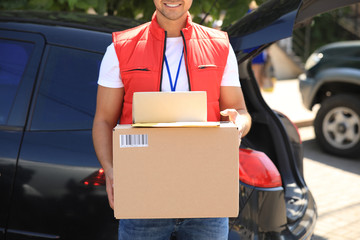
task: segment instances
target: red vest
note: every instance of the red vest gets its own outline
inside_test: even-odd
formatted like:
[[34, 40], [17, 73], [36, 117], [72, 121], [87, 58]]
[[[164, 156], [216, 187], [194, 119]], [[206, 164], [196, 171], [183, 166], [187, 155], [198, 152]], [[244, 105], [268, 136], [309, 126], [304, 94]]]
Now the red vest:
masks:
[[[155, 91], [161, 91], [162, 74], [166, 42], [166, 33], [159, 25], [154, 14], [152, 21], [128, 30], [113, 33], [113, 40], [120, 67], [120, 73], [124, 85], [125, 92], [120, 124], [132, 124], [132, 98], [134, 92]], [[207, 91], [208, 121], [220, 121], [220, 115], [219, 101], [220, 95], [220, 86], [227, 60], [229, 49], [229, 41], [226, 33], [199, 25], [192, 22], [189, 13], [185, 29], [181, 29], [181, 34], [184, 41], [184, 55], [188, 78], [190, 91]]]

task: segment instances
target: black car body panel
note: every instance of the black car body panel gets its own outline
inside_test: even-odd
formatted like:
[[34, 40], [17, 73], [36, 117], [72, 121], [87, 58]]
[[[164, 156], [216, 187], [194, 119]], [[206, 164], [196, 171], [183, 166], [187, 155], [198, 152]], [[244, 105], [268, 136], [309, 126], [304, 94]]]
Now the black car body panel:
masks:
[[265, 44], [271, 43], [280, 39], [288, 37], [292, 35], [293, 26], [296, 18], [297, 10], [302, 0], [282, 1], [271, 0], [273, 1], [268, 1], [261, 5], [261, 6], [242, 18], [237, 22], [225, 29], [229, 35], [230, 41], [235, 51], [243, 50], [261, 46]]
[[[6, 92], [2, 85], [1, 94], [7, 102], [14, 98], [8, 117], [1, 122], [0, 131], [0, 157], [2, 198], [0, 200], [0, 221], [2, 233], [8, 239], [116, 239], [117, 225], [106, 200], [106, 193], [103, 187], [85, 185], [81, 182], [99, 169], [100, 165], [94, 152], [91, 137], [92, 120], [94, 114], [98, 69], [105, 49], [111, 42], [111, 34], [70, 28], [11, 22], [13, 23], [0, 23], [1, 36], [7, 36], [2, 41], [15, 51], [20, 40], [30, 50], [22, 54], [28, 56], [28, 61], [18, 87], [10, 84]], [[20, 58], [22, 52], [18, 51]]]
[[[10, 71], [4, 76], [0, 75], [5, 81], [0, 91], [0, 186], [2, 197], [0, 201], [0, 239], [116, 239], [117, 224], [108, 205], [103, 179], [97, 175], [100, 165], [96, 158], [91, 139], [92, 119], [94, 115], [98, 72], [102, 57], [107, 47], [111, 42], [111, 31], [125, 29], [140, 23], [129, 21], [119, 27], [111, 24], [98, 26], [100, 17], [89, 16], [90, 24], [67, 22], [68, 18], [62, 13], [51, 19], [62, 18], [62, 23], [52, 20], [45, 20], [47, 14], [39, 13], [34, 19], [30, 13], [0, 13], [0, 46], [18, 51], [16, 57], [8, 51], [11, 66], [17, 66], [16, 71]], [[229, 239], [309, 239], [315, 226], [316, 216], [316, 206], [311, 194], [303, 179], [302, 152], [301, 140], [295, 128], [284, 115], [272, 111], [264, 101], [253, 77], [248, 60], [272, 42], [291, 35], [293, 23], [299, 23], [296, 19], [301, 0], [281, 1], [271, 0], [227, 29], [242, 69], [240, 79], [248, 109], [253, 119], [253, 128], [242, 142], [242, 148], [249, 148], [266, 153], [265, 164], [275, 165], [281, 176], [282, 185], [275, 187], [258, 187], [241, 182], [240, 211], [238, 218], [232, 219]], [[243, 49], [259, 46], [257, 50], [246, 54]], [[18, 80], [11, 82], [5, 80], [10, 78]], [[20, 59], [27, 60], [15, 63]]]
[[[282, 189], [262, 188], [252, 188], [245, 192], [251, 192], [251, 196], [257, 196], [248, 205], [255, 204], [259, 207], [248, 207], [242, 206], [244, 211], [239, 214], [246, 214], [238, 220], [239, 224], [235, 221], [234, 229], [240, 229], [238, 234], [246, 239], [280, 239], [286, 237], [286, 239], [306, 239], [310, 237], [316, 220], [316, 208], [314, 200], [303, 179], [302, 150], [298, 134], [294, 128], [282, 114], [273, 112], [268, 106], [263, 99], [256, 83], [252, 81], [253, 77], [245, 74], [241, 78], [241, 85], [244, 90], [244, 94], [249, 112], [251, 112], [253, 123], [252, 129], [243, 142], [243, 147], [249, 147], [265, 153], [272, 161], [279, 170], [283, 184]], [[272, 16], [271, 21], [258, 21], [264, 24], [247, 31], [255, 31], [248, 35], [248, 32], [244, 32], [243, 28], [230, 27], [229, 34], [231, 37], [231, 42], [241, 61], [249, 57], [247, 54], [241, 51], [245, 48], [254, 47], [261, 42], [263, 44], [275, 41], [274, 36], [280, 32], [282, 37], [290, 36], [300, 2], [298, 1], [287, 1], [282, 3], [281, 11], [274, 14], [278, 14], [277, 18]], [[270, 199], [275, 196], [284, 200], [284, 202], [274, 202], [269, 200], [273, 205], [275, 209], [283, 209], [278, 212], [271, 212], [271, 210], [267, 210], [266, 202], [262, 202], [263, 206], [255, 201], [260, 195], [262, 199]], [[270, 219], [270, 216], [278, 216], [272, 225], [263, 226], [260, 219]], [[276, 1], [269, 1], [265, 4], [269, 10], [276, 5]], [[251, 73], [250, 68], [244, 60], [242, 71]], [[257, 42], [252, 40], [252, 35], [256, 33], [261, 33]], [[254, 11], [254, 18], [261, 18], [261, 8], [258, 12]], [[274, 31], [267, 32], [268, 26], [272, 29], [277, 27], [276, 34], [273, 34]], [[255, 209], [260, 210], [262, 216], [259, 218], [258, 212], [251, 212]], [[265, 45], [252, 53], [262, 50]], [[246, 190], [248, 186], [241, 184]], [[292, 132], [291, 138], [288, 132]], [[247, 219], [245, 224], [242, 220]], [[241, 25], [250, 24], [248, 22]], [[251, 18], [251, 14], [247, 17]], [[308, 209], [310, 210], [307, 216]]]
[[360, 2], [357, 0], [344, 0], [340, 1], [336, 0], [303, 0], [300, 8], [297, 15], [295, 23], [295, 27], [297, 27], [305, 22], [306, 22], [316, 15], [338, 8]]

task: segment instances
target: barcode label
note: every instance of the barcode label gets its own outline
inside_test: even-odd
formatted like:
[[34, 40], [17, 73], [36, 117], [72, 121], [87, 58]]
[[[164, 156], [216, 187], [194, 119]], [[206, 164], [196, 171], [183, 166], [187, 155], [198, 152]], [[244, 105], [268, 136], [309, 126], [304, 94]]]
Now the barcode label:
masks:
[[148, 147], [148, 135], [146, 134], [136, 134], [134, 135], [120, 135], [120, 148], [133, 147]]

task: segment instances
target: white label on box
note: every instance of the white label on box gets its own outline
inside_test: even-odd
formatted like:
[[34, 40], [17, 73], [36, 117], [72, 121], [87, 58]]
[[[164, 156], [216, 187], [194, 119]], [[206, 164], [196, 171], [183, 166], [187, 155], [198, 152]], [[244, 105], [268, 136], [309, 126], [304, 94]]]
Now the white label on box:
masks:
[[148, 147], [148, 135], [146, 134], [132, 134], [130, 135], [120, 135], [120, 148], [135, 147]]

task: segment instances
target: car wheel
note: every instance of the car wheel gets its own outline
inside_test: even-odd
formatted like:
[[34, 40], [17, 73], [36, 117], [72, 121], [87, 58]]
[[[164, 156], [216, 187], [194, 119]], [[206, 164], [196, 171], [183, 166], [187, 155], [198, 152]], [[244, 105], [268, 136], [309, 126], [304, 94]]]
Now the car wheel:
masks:
[[359, 156], [360, 152], [360, 98], [353, 95], [337, 95], [330, 98], [321, 103], [321, 107], [318, 112], [315, 119], [314, 124], [316, 139], [321, 147], [327, 152], [340, 156], [347, 157], [352, 157]]

